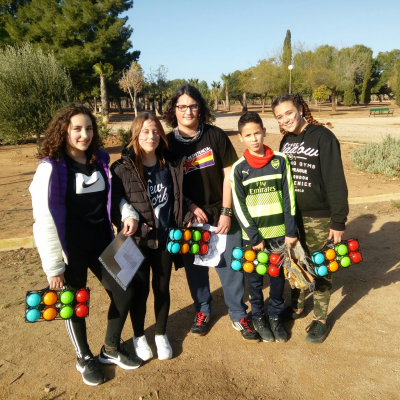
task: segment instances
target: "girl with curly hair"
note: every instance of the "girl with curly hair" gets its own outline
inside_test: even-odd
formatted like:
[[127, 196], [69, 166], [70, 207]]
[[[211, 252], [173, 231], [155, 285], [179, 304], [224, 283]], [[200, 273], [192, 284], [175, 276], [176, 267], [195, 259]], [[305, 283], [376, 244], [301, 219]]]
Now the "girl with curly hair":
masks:
[[[292, 174], [295, 188], [297, 208], [296, 212], [300, 241], [309, 254], [321, 249], [329, 239], [338, 244], [342, 239], [349, 210], [347, 185], [344, 174], [339, 142], [333, 133], [323, 125], [332, 127], [331, 123], [324, 124], [317, 121], [313, 118], [307, 104], [299, 94], [282, 94], [272, 103], [272, 110], [283, 135], [279, 150], [288, 156], [292, 169]], [[314, 343], [322, 343], [329, 333], [330, 327], [327, 321], [327, 315], [332, 285], [332, 277], [329, 272], [325, 277], [317, 277], [313, 294], [314, 302], [314, 317], [312, 322], [307, 328], [306, 342]], [[285, 313], [288, 318], [297, 319], [305, 316], [304, 309], [305, 292], [295, 288], [292, 292], [292, 307], [288, 307]]]
[[[35, 240], [51, 290], [66, 287], [77, 289], [86, 287], [88, 267], [103, 285], [111, 299], [105, 343], [100, 352], [99, 361], [106, 364], [114, 363], [125, 369], [134, 369], [140, 366], [142, 360], [120, 348], [120, 337], [128, 313], [133, 291], [129, 286], [125, 292], [104, 268], [98, 259], [100, 255], [114, 238], [110, 215], [111, 197], [111, 176], [108, 165], [110, 156], [99, 149], [101, 143], [95, 118], [87, 107], [73, 103], [67, 105], [58, 111], [47, 128], [42, 148], [38, 156], [41, 161], [29, 189], [32, 197], [33, 213], [35, 222], [33, 228]], [[104, 375], [95, 362], [87, 340], [85, 319], [74, 317], [65, 321], [68, 333], [77, 353], [76, 369], [81, 372], [84, 383], [94, 386], [104, 382]], [[125, 204], [121, 203], [124, 219], [134, 215], [134, 210]]]

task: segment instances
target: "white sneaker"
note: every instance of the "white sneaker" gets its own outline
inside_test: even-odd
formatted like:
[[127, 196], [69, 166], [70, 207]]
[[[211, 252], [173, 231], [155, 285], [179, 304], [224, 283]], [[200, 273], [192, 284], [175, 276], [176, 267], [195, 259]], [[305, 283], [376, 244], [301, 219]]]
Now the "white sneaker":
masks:
[[158, 357], [159, 360], [164, 360], [171, 359], [172, 357], [172, 349], [169, 342], [166, 334], [164, 335], [156, 335], [155, 337], [155, 341], [157, 349]]
[[138, 357], [145, 361], [149, 360], [149, 359], [153, 358], [153, 354], [151, 349], [147, 342], [146, 338], [144, 335], [137, 338], [133, 335], [133, 343], [135, 351]]

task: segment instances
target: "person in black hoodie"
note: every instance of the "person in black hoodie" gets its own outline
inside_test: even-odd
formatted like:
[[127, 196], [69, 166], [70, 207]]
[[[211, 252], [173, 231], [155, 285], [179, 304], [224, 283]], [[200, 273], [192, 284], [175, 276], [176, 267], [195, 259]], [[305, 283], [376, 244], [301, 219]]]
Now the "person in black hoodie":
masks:
[[[272, 104], [273, 113], [278, 122], [281, 132], [284, 136], [280, 144], [280, 151], [286, 154], [290, 161], [295, 189], [297, 210], [296, 211], [300, 242], [309, 254], [322, 248], [328, 239], [336, 243], [340, 242], [344, 234], [349, 209], [348, 202], [348, 192], [341, 157], [340, 145], [334, 134], [321, 123], [315, 120], [310, 113], [308, 106], [299, 94], [282, 94]], [[322, 343], [328, 335], [330, 327], [327, 321], [327, 315], [332, 285], [332, 277], [329, 272], [327, 276], [316, 278], [316, 286], [313, 294], [314, 302], [314, 317], [312, 322], [307, 328], [306, 342], [314, 343]], [[290, 318], [296, 319], [304, 317], [304, 292], [294, 288], [292, 292], [292, 307], [286, 310], [286, 315]]]
[[145, 361], [153, 357], [152, 351], [147, 342], [144, 332], [144, 326], [146, 311], [146, 304], [150, 288], [150, 267], [152, 271], [152, 285], [154, 296], [154, 307], [156, 319], [155, 340], [159, 360], [172, 359], [172, 350], [166, 334], [166, 329], [170, 305], [170, 297], [169, 286], [172, 267], [172, 255], [166, 251], [166, 245], [169, 228], [182, 225], [182, 195], [183, 165], [184, 159], [177, 160], [174, 164], [166, 162], [164, 158], [164, 150], [167, 146], [167, 139], [161, 123], [153, 114], [143, 113], [136, 117], [132, 125], [130, 143], [122, 152], [122, 157], [110, 166], [113, 174], [112, 195], [112, 221], [120, 229], [121, 221], [120, 203], [123, 198], [134, 208], [137, 213], [134, 217], [125, 219], [123, 233], [127, 236], [132, 236], [145, 257], [144, 261], [137, 272], [132, 281], [134, 293], [130, 311], [134, 332], [133, 343], [137, 355]]

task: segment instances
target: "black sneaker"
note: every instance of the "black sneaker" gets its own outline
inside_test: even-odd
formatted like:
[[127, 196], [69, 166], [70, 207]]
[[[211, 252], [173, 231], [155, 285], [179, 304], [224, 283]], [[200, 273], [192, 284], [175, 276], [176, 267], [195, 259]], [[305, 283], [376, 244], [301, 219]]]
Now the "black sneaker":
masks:
[[268, 326], [266, 320], [267, 319], [263, 316], [264, 317], [254, 318], [253, 321], [254, 329], [257, 331], [261, 338], [263, 342], [272, 342], [275, 340], [274, 336], [272, 332]]
[[271, 330], [275, 338], [276, 343], [277, 342], [286, 342], [287, 340], [287, 333], [283, 327], [281, 321], [277, 318], [269, 318], [269, 322], [271, 327]]
[[124, 350], [119, 347], [115, 350], [105, 352], [104, 346], [103, 346], [99, 355], [99, 361], [104, 364], [115, 364], [126, 370], [136, 369], [141, 366], [142, 360], [134, 354], [131, 354]]
[[252, 323], [249, 319], [243, 318], [238, 322], [232, 322], [232, 325], [234, 329], [241, 332], [242, 338], [245, 340], [253, 342], [259, 342], [261, 338], [259, 334], [254, 329], [254, 327]]
[[296, 313], [291, 306], [289, 306], [285, 308], [281, 316], [283, 320], [295, 320], [303, 318], [306, 316], [305, 310], [304, 308], [300, 314], [298, 314]]
[[200, 312], [196, 311], [196, 316], [193, 324], [191, 328], [191, 333], [196, 336], [204, 336], [206, 332], [207, 328], [207, 324], [209, 321], [209, 317], [204, 314]]
[[83, 382], [88, 385], [93, 386], [99, 385], [105, 381], [105, 378], [103, 372], [97, 365], [94, 359], [92, 353], [82, 358], [77, 358], [76, 369], [82, 374]]
[[305, 329], [308, 333], [306, 337], [306, 341], [310, 343], [322, 343], [325, 339], [327, 336], [329, 332], [331, 327], [330, 326], [327, 322], [325, 324], [320, 321], [316, 320], [313, 320], [310, 325]]

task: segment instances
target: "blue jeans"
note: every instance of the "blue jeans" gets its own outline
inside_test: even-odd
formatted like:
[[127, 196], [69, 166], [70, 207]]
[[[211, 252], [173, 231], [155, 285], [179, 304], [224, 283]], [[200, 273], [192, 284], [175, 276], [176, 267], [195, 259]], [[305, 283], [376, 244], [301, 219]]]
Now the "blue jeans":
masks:
[[[268, 314], [269, 318], [279, 318], [284, 308], [284, 301], [283, 296], [285, 280], [283, 268], [280, 268], [280, 274], [276, 277], [270, 277], [270, 288], [269, 299]], [[247, 273], [249, 274], [246, 274], [250, 299], [249, 299], [251, 306], [253, 318], [258, 318], [264, 316], [264, 307], [263, 284], [263, 275]], [[273, 248], [284, 244], [285, 236], [269, 239], [264, 239], [265, 244], [267, 249], [273, 251]], [[244, 245], [249, 245], [249, 241], [244, 241]]]
[[[244, 278], [243, 274], [232, 270], [230, 267], [232, 249], [237, 246], [241, 246], [242, 242], [241, 231], [235, 217], [232, 217], [232, 223], [230, 231], [227, 236], [226, 250], [221, 256], [220, 262], [216, 267], [216, 271], [220, 279], [224, 295], [225, 302], [228, 307], [228, 312], [230, 317], [233, 322], [238, 322], [243, 318], [247, 318], [247, 306], [243, 303], [244, 287]], [[194, 256], [190, 255], [186, 255], [181, 258], [183, 258], [188, 284], [194, 304], [195, 310], [200, 312], [208, 316], [211, 314], [211, 306], [212, 298], [210, 290], [209, 275], [209, 267], [194, 265]]]

